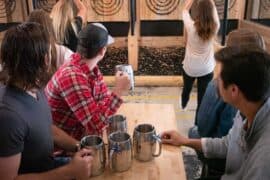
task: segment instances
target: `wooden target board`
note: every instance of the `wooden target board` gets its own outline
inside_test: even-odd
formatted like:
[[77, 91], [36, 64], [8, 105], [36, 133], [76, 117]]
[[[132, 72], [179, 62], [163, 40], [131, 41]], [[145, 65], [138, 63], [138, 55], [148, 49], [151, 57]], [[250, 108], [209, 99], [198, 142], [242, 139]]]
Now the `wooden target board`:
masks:
[[40, 9], [42, 9], [47, 12], [51, 12], [52, 9], [55, 4], [56, 4], [57, 0], [34, 0], [33, 2], [33, 6], [34, 4], [35, 8]]
[[[244, 7], [244, 0], [229, 0], [228, 5], [228, 19], [242, 19]], [[218, 13], [220, 19], [223, 19], [224, 14], [224, 10], [225, 0], [214, 0]], [[196, 15], [196, 2], [195, 2], [191, 9], [191, 13], [192, 17], [195, 17]]]
[[[242, 15], [243, 17], [243, 12], [241, 11], [245, 10], [243, 8], [244, 4], [244, 0], [229, 0], [228, 9], [228, 19], [241, 19]], [[224, 12], [224, 8], [225, 0], [214, 0], [215, 3], [217, 8], [220, 19], [223, 19]]]
[[[20, 9], [19, 4], [20, 3], [15, 1], [17, 0], [0, 0], [0, 23], [5, 23], [15, 21], [22, 21], [22, 15], [18, 13], [18, 10], [21, 14], [22, 13], [22, 9]], [[16, 10], [16, 14], [15, 12]]]
[[259, 18], [266, 19], [270, 19], [270, 0], [260, 0], [260, 10], [259, 14], [260, 12]]
[[83, 0], [83, 3], [86, 5], [87, 9], [87, 20], [91, 22], [96, 22], [109, 21], [113, 22], [117, 21], [122, 22], [129, 21], [129, 0]]
[[140, 19], [143, 20], [177, 20], [181, 19], [182, 16], [181, 15], [183, 0], [140, 0]]

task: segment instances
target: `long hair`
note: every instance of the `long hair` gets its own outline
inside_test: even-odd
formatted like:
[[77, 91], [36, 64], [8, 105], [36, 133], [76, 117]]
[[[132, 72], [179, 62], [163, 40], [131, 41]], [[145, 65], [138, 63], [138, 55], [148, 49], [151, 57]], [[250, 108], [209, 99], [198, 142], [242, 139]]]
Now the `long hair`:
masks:
[[204, 41], [206, 41], [212, 38], [215, 34], [217, 26], [217, 24], [215, 23], [213, 11], [214, 11], [213, 2], [212, 4], [211, 0], [199, 0], [197, 4], [197, 11], [195, 19], [195, 26], [198, 34], [200, 38]]
[[48, 34], [50, 38], [51, 52], [51, 63], [49, 67], [49, 75], [52, 76], [55, 72], [57, 69], [57, 59], [56, 42], [56, 38], [52, 23], [52, 20], [49, 15], [45, 11], [41, 10], [35, 10], [30, 13], [28, 21], [31, 22], [35, 22], [40, 24]]
[[2, 79], [3, 83], [9, 85], [15, 86], [23, 90], [29, 90], [33, 88], [42, 88], [46, 85], [48, 77], [47, 68], [48, 68], [47, 63], [49, 60], [48, 56], [50, 43], [49, 38], [46, 32], [38, 23], [27, 22], [11, 28], [7, 30], [4, 37], [2, 41], [1, 50], [1, 62], [3, 66], [3, 71], [0, 73], [3, 74], [4, 79]]
[[67, 33], [66, 32], [67, 27], [71, 25], [76, 35], [78, 34], [78, 31], [74, 22], [74, 18], [76, 13], [76, 9], [73, 0], [67, 0], [65, 1], [56, 3], [51, 12], [50, 17], [52, 18], [53, 26], [56, 37], [57, 43], [62, 44], [64, 44], [64, 42], [68, 42], [69, 38]]

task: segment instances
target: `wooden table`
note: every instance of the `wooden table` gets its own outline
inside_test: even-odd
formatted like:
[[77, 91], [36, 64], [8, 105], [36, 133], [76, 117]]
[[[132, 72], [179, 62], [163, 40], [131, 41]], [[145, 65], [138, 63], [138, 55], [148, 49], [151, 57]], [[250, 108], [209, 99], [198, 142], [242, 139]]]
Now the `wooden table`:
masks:
[[[180, 148], [168, 145], [162, 145], [162, 154], [150, 162], [141, 162], [133, 158], [133, 162], [132, 166], [128, 171], [120, 173], [113, 173], [107, 165], [105, 172], [101, 175], [96, 177], [92, 177], [91, 179], [98, 180], [159, 180], [185, 180], [186, 178], [182, 156]], [[150, 123], [154, 125], [156, 129], [157, 133], [159, 133], [165, 130], [177, 129], [174, 108], [172, 104], [147, 104], [137, 103], [131, 104], [123, 104], [119, 110], [117, 114], [122, 114], [127, 117], [128, 125], [128, 133], [132, 136], [134, 127], [138, 124], [145, 123]]]

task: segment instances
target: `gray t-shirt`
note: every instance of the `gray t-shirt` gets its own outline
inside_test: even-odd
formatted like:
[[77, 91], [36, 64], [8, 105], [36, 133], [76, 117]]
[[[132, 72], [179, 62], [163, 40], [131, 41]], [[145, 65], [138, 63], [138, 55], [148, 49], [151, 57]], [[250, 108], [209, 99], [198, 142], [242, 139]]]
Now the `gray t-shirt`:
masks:
[[25, 92], [14, 87], [7, 87], [0, 84], [0, 123], [1, 121], [0, 130], [0, 157], [9, 157], [21, 153], [21, 161], [19, 169], [19, 174], [37, 172], [43, 172], [53, 168], [53, 160], [52, 156], [53, 150], [53, 141], [51, 129], [52, 122], [51, 113], [46, 98], [42, 92], [38, 92], [38, 99], [34, 98]]

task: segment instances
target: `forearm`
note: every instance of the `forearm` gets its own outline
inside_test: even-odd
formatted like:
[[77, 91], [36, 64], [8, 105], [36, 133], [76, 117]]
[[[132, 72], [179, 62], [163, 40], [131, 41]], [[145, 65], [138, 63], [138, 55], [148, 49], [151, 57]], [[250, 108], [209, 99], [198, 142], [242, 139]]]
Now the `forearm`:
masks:
[[15, 178], [15, 180], [27, 180], [31, 179], [48, 180], [66, 180], [75, 179], [75, 176], [73, 174], [73, 170], [69, 167], [71, 166], [67, 165], [62, 167], [43, 173], [29, 174], [20, 175]]
[[183, 10], [188, 10], [189, 11], [192, 6], [193, 2], [193, 0], [186, 0], [184, 5]]
[[82, 0], [74, 0], [74, 2], [79, 11], [83, 9], [86, 9], [85, 5], [80, 1]]
[[77, 146], [75, 145], [79, 142], [78, 141], [70, 136], [62, 130], [54, 125], [52, 125], [52, 129], [54, 141], [55, 145], [61, 149], [66, 150], [64, 151], [75, 152], [77, 150]]
[[78, 14], [77, 15], [81, 17], [83, 20], [83, 22], [86, 22], [86, 14], [87, 10], [85, 6], [81, 1], [82, 0], [74, 0], [74, 2], [78, 10]]
[[202, 150], [205, 156], [205, 157], [210, 158], [226, 158], [228, 146], [227, 138], [226, 136], [222, 138], [202, 138], [201, 141], [202, 146]]
[[198, 151], [202, 151], [202, 143], [200, 139], [193, 139], [187, 138], [186, 142], [182, 145], [190, 147]]

